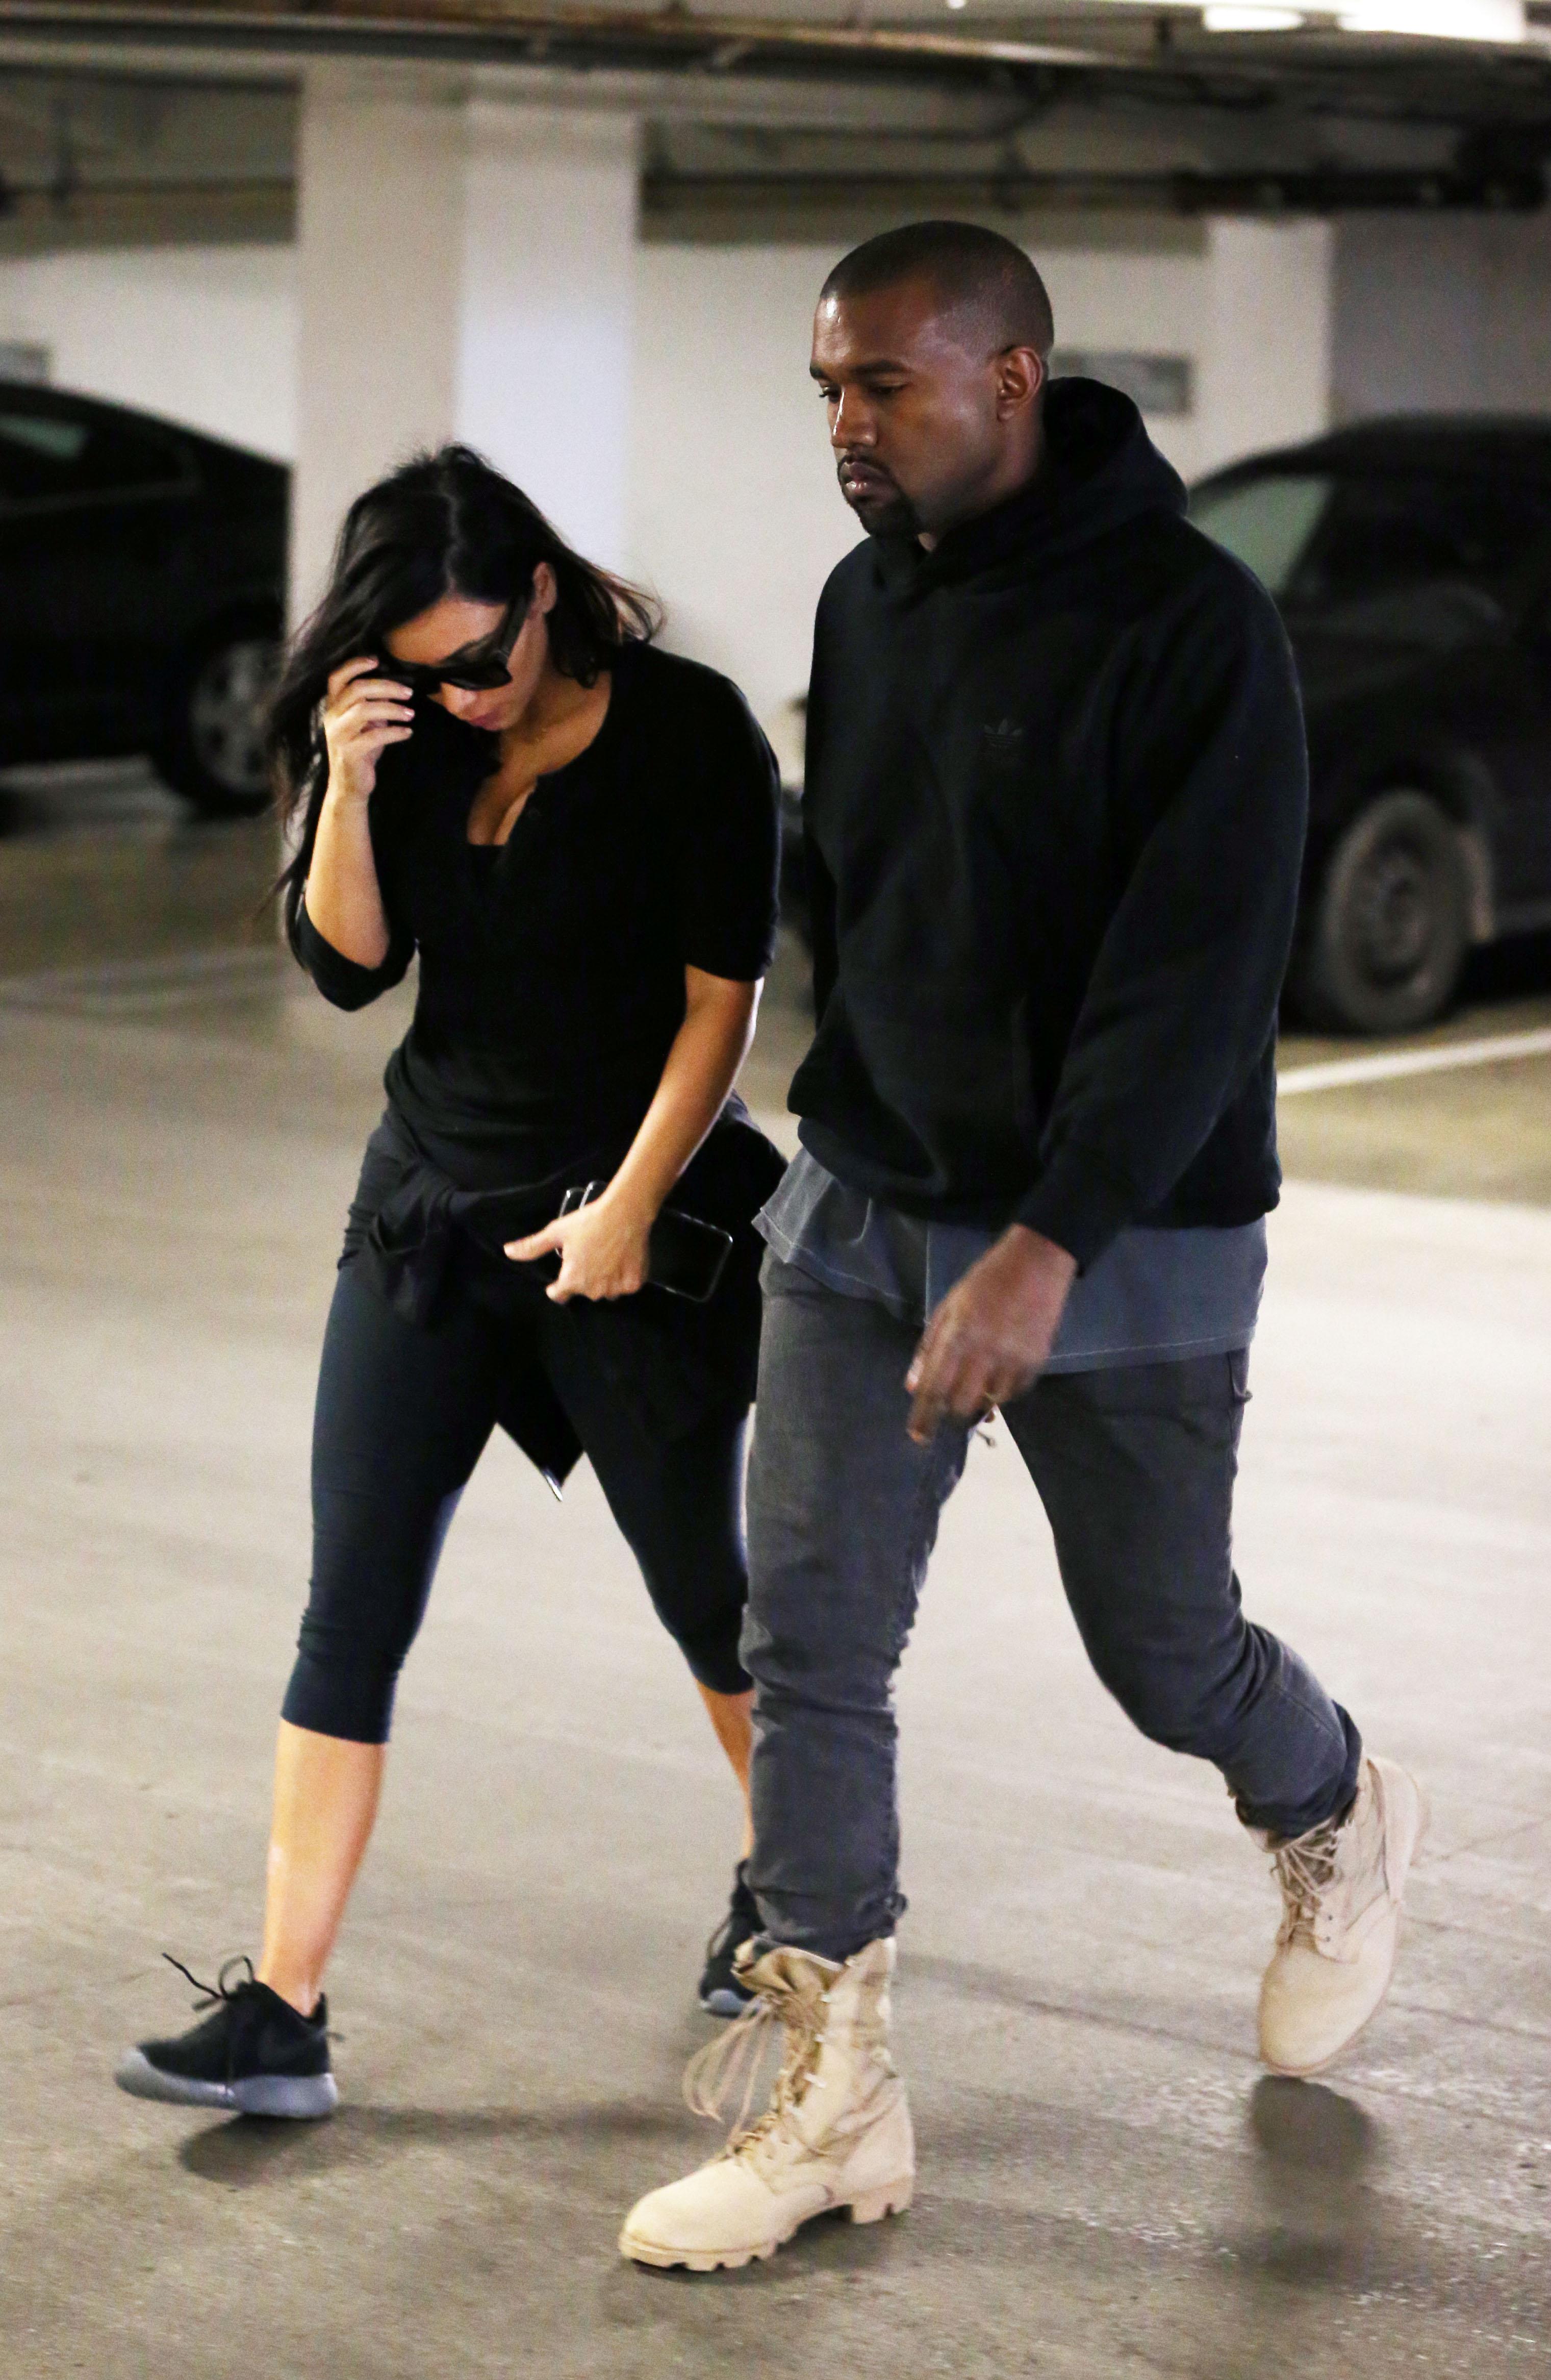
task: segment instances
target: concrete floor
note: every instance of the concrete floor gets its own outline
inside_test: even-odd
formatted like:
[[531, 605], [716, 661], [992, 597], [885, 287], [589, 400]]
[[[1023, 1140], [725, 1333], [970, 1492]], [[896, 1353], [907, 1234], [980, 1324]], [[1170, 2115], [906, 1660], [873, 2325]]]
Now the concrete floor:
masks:
[[[1539, 1205], [1535, 1069], [1504, 1069], [1502, 1145], [1532, 1149], [1471, 1199], [1295, 1180], [1277, 1220], [1239, 1512], [1241, 1566], [1254, 1611], [1295, 1638], [1379, 1744], [1424, 1771], [1436, 1803], [1400, 1973], [1387, 2011], [1327, 2086], [1274, 2083], [1254, 2063], [1253, 1997], [1276, 1916], [1268, 1883], [1212, 1775], [1136, 1741], [1087, 1673], [1060, 1599], [1040, 1509], [1007, 1443], [978, 1449], [949, 1521], [902, 1687], [908, 1889], [898, 2030], [920, 2133], [921, 2192], [907, 2219], [868, 2231], [821, 2223], [771, 2265], [708, 2282], [635, 2273], [612, 2251], [627, 2203], [715, 2143], [678, 2106], [679, 2066], [707, 2033], [690, 1991], [733, 1854], [733, 1809], [707, 1730], [587, 1475], [557, 1508], [507, 1445], [493, 1447], [470, 1488], [404, 1690], [387, 1808], [331, 1983], [345, 2107], [323, 2128], [219, 2123], [123, 2099], [107, 2078], [127, 2040], [183, 2022], [190, 1995], [156, 1955], [165, 1947], [202, 1973], [254, 1941], [273, 1715], [306, 1571], [306, 1450], [315, 1356], [339, 1226], [393, 1014], [344, 1020], [285, 990], [261, 941], [232, 951], [237, 880], [261, 869], [253, 836], [194, 838], [156, 815], [0, 847], [0, 1173], [6, 1229], [0, 1258], [0, 1575], [9, 1657], [0, 1676], [0, 2367], [8, 2380], [526, 2374], [624, 2380], [713, 2374], [1257, 2380], [1515, 2374], [1551, 2366], [1551, 1737], [1547, 1737], [1551, 1215]], [[750, 1082], [773, 1102], [803, 1028], [788, 978], [776, 985]], [[1420, 1149], [1478, 1136], [1442, 1077]], [[168, 962], [189, 915], [226, 954], [189, 969]], [[118, 878], [100, 930], [80, 934], [80, 883]]]

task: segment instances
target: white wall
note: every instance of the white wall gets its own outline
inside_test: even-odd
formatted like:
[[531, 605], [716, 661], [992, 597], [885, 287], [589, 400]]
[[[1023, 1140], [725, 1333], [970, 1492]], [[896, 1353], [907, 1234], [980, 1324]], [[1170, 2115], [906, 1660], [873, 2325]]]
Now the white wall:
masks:
[[297, 329], [295, 252], [282, 246], [252, 246], [79, 252], [0, 261], [0, 337], [36, 341], [51, 350], [53, 377], [58, 383], [160, 414], [285, 460], [293, 455], [297, 434]]
[[823, 407], [806, 373], [814, 303], [833, 256], [826, 249], [648, 247], [638, 252], [631, 524], [631, 565], [650, 581], [670, 607], [670, 641], [736, 676], [757, 713], [768, 721], [806, 683], [814, 602], [829, 569], [857, 540], [857, 527], [839, 493], [826, 441]]
[[[1036, 251], [1034, 258], [1049, 290], [1060, 347], [1189, 356], [1194, 363], [1197, 384], [1209, 302], [1209, 261], [1206, 254]], [[1161, 418], [1148, 423], [1154, 441], [1188, 480], [1202, 467], [1203, 429], [1198, 391], [1195, 410], [1189, 416]]]
[[1551, 223], [1546, 217], [1375, 216], [1346, 219], [1337, 228], [1334, 256], [1334, 411], [1339, 419], [1405, 409], [1551, 411]]
[[[823, 578], [857, 535], [834, 483], [820, 404], [806, 375], [812, 306], [835, 253], [830, 247], [719, 248], [684, 245], [636, 248], [625, 564], [654, 585], [670, 608], [670, 640], [733, 674], [771, 725], [806, 681], [813, 605]], [[1310, 434], [1325, 424], [1329, 365], [1327, 234], [1321, 225], [1213, 225], [1203, 253], [1041, 252], [1062, 345], [1187, 354], [1194, 359], [1199, 400], [1194, 416], [1150, 424], [1158, 444], [1187, 478], [1250, 448]], [[292, 251], [275, 249], [75, 256], [0, 267], [0, 335], [39, 337], [54, 346], [57, 380], [146, 405], [283, 455], [295, 455], [297, 431], [296, 277]], [[348, 407], [333, 425], [344, 485], [364, 479], [362, 419]], [[449, 306], [443, 353], [423, 357], [428, 407], [448, 404], [457, 334]], [[345, 295], [339, 310], [309, 309], [310, 337], [337, 340], [352, 311]], [[352, 336], [368, 344], [373, 306], [393, 305], [393, 274], [357, 306]], [[532, 358], [501, 371], [502, 399], [517, 423]], [[497, 439], [486, 395], [479, 430], [520, 475], [515, 438]], [[332, 403], [327, 370], [313, 373], [312, 404]], [[402, 164], [412, 183], [419, 168], [406, 144]]]
[[1331, 367], [1331, 226], [1316, 220], [1279, 225], [1220, 219], [1210, 225], [1206, 315], [1200, 350], [1197, 469], [1210, 469], [1260, 448], [1298, 442], [1320, 432], [1329, 422]]

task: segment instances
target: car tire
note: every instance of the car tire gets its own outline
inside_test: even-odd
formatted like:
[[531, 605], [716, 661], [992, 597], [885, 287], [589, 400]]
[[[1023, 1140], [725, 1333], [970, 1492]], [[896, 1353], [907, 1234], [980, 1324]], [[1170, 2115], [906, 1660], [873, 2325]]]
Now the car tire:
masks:
[[1454, 994], [1470, 941], [1468, 875], [1459, 831], [1436, 799], [1417, 790], [1395, 790], [1377, 795], [1349, 824], [1331, 848], [1305, 918], [1289, 984], [1293, 1004], [1303, 1022], [1315, 1026], [1368, 1034], [1413, 1030], [1431, 1022], [1445, 1011]]
[[170, 685], [163, 739], [153, 757], [167, 783], [202, 816], [212, 818], [252, 816], [264, 808], [272, 796], [263, 750], [263, 722], [275, 676], [280, 647], [276, 625], [253, 615], [231, 619], [205, 636], [187, 655]]

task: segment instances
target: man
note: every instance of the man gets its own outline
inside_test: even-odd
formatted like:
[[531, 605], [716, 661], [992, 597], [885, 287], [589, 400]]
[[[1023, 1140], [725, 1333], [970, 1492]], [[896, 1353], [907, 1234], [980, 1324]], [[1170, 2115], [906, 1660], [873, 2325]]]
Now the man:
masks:
[[1042, 282], [1020, 249], [988, 230], [927, 223], [869, 240], [831, 273], [818, 308], [811, 370], [827, 401], [842, 491], [869, 535], [830, 577], [818, 613], [805, 818], [814, 899], [818, 1035], [792, 1088], [804, 1148], [765, 1213], [767, 1314], [749, 1499], [751, 1594], [743, 1653], [757, 1684], [753, 1881], [764, 1929], [738, 1957], [756, 2006], [733, 2036], [779, 2017], [787, 2050], [769, 2113], [709, 2166], [639, 2203], [620, 2244], [636, 2261], [706, 2269], [764, 2255], [828, 2206], [866, 2221], [909, 2204], [915, 2158], [904, 2091], [888, 2053], [888, 1998], [899, 1896], [891, 1687], [944, 1500], [961, 1475], [969, 1427], [998, 1406], [1044, 1500], [1072, 1612], [1098, 1675], [1148, 1737], [1214, 1763], [1274, 1861], [1285, 1914], [1260, 1999], [1261, 2054], [1282, 2074], [1324, 2068], [1378, 2009], [1393, 1967], [1404, 1878], [1424, 1823], [1421, 1792], [1403, 1768], [1364, 1754], [1357, 1730], [1291, 1650], [1243, 1619], [1230, 1552], [1231, 1489], [1269, 1208], [1275, 1204], [1274, 1018], [1294, 918], [1305, 814], [1305, 751], [1291, 660], [1276, 612], [1256, 581], [1183, 521], [1183, 491], [1124, 396], [1081, 379], [1045, 387], [1053, 323]]

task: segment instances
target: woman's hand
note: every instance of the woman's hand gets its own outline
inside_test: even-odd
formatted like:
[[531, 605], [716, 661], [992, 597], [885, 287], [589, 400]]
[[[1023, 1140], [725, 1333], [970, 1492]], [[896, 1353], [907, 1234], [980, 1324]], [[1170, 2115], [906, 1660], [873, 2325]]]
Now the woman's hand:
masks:
[[525, 1263], [555, 1250], [562, 1254], [562, 1270], [546, 1293], [557, 1303], [577, 1296], [609, 1300], [635, 1294], [647, 1278], [648, 1234], [656, 1216], [722, 1107], [752, 1036], [759, 985], [716, 978], [693, 967], [685, 967], [685, 1018], [675, 1038], [655, 1097], [624, 1161], [598, 1199], [504, 1249], [509, 1258]]
[[370, 655], [347, 662], [331, 674], [321, 719], [329, 763], [328, 792], [337, 802], [364, 807], [373, 791], [379, 758], [386, 747], [405, 740], [412, 734], [413, 704], [407, 689], [400, 684], [372, 674], [381, 664]]
[[504, 1254], [515, 1262], [530, 1262], [555, 1250], [562, 1256], [561, 1272], [545, 1293], [553, 1302], [565, 1303], [575, 1296], [609, 1300], [633, 1295], [647, 1279], [648, 1237], [654, 1214], [610, 1188], [594, 1201], [557, 1220], [538, 1233], [506, 1245]]

